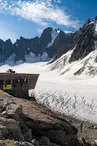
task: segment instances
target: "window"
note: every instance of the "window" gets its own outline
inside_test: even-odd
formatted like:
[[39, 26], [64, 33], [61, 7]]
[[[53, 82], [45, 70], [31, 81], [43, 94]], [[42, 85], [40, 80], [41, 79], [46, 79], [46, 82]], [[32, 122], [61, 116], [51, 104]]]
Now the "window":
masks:
[[6, 79], [5, 84], [11, 84], [11, 80], [7, 80]]
[[3, 80], [0, 80], [0, 85], [3, 85]]
[[16, 80], [13, 80], [13, 84], [18, 84], [18, 79], [14, 79]]

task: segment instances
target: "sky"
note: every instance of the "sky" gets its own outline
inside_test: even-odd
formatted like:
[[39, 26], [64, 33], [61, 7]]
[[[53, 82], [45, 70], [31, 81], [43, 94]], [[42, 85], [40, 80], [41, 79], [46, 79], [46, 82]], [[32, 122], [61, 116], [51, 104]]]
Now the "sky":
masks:
[[69, 32], [73, 32], [79, 29], [85, 22], [89, 17], [91, 20], [95, 20], [94, 19], [97, 14], [97, 0], [0, 0], [0, 39], [3, 39], [4, 41], [10, 38], [12, 41], [13, 42], [21, 36], [23, 36], [25, 38], [32, 38], [36, 36], [40, 36], [43, 30], [44, 29], [48, 27], [57, 28], [58, 28], [68, 33]]

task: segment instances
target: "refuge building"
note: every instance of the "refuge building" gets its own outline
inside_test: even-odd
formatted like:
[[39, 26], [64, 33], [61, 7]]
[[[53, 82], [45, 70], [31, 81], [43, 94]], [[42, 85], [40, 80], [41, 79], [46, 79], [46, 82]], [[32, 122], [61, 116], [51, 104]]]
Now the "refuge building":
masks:
[[38, 79], [39, 75], [40, 74], [28, 74], [16, 73], [12, 73], [8, 72], [6, 73], [0, 73], [0, 89], [14, 96], [28, 98], [29, 96], [28, 92], [30, 89], [34, 89]]

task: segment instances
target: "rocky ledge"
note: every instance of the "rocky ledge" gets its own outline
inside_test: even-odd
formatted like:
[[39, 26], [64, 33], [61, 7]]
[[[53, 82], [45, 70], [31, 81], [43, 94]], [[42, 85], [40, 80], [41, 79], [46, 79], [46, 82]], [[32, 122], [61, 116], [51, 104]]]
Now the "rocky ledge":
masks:
[[[77, 138], [77, 129], [68, 122], [62, 117], [52, 112], [48, 109], [42, 105], [39, 104], [33, 101], [29, 101], [25, 99], [15, 98], [1, 91], [0, 92], [0, 141], [0, 146], [7, 146], [11, 145], [16, 146], [40, 146], [38, 145], [45, 146], [52, 146], [56, 144], [59, 145], [74, 146], [78, 146], [82, 145], [82, 142], [80, 145], [80, 143]], [[10, 144], [10, 139], [11, 141], [14, 144]]]

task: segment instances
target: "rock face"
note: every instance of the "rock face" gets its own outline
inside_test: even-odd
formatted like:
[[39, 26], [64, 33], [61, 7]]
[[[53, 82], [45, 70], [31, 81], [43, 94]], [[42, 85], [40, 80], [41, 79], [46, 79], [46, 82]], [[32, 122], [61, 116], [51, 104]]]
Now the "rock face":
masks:
[[[72, 146], [76, 143], [78, 142], [77, 137], [77, 129], [69, 123], [62, 118], [57, 115], [53, 113], [45, 107], [34, 102], [25, 100], [26, 99], [20, 99], [14, 98], [2, 92], [0, 92], [0, 139], [12, 139], [20, 141], [26, 141], [31, 142], [33, 138], [37, 137], [42, 145], [46, 145], [50, 146], [51, 145], [50, 142], [53, 142], [57, 144], [63, 145], [67, 144], [68, 146], [71, 144]], [[38, 146], [38, 143], [33, 140], [33, 145], [37, 145]]]
[[85, 25], [79, 30], [76, 37], [77, 37], [76, 45], [74, 50], [71, 56], [70, 61], [70, 62], [81, 59], [88, 55], [91, 51], [95, 50], [95, 46], [94, 42], [96, 39], [96, 37], [94, 35], [94, 23], [88, 23], [91, 21], [87, 20], [89, 21], [86, 21]]

